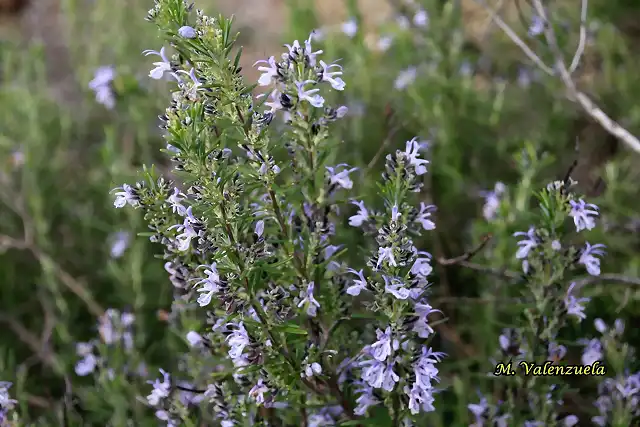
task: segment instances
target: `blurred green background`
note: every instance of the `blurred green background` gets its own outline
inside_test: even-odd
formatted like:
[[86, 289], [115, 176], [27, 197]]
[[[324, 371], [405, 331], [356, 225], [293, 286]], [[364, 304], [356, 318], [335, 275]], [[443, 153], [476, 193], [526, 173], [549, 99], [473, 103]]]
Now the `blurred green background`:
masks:
[[[209, 12], [236, 13], [246, 79], [255, 80], [258, 75], [251, 66], [256, 60], [280, 54], [282, 43], [306, 39], [310, 31], [321, 27], [326, 58], [341, 58], [347, 88], [338, 100], [351, 108], [348, 118], [340, 124], [335, 137], [343, 141], [345, 160], [370, 174], [356, 188], [364, 199], [375, 190], [374, 183], [386, 152], [399, 148], [414, 135], [429, 141], [431, 166], [424, 201], [438, 205], [437, 230], [420, 243], [437, 257], [452, 258], [474, 247], [487, 232], [495, 237], [468, 266], [437, 266], [432, 304], [445, 312], [449, 320], [438, 328], [441, 344], [452, 357], [443, 367], [443, 384], [450, 387], [430, 425], [469, 425], [467, 403], [475, 402], [499, 333], [518, 309], [506, 300], [518, 292], [502, 276], [486, 272], [493, 268], [518, 269], [511, 233], [529, 228], [530, 193], [563, 176], [575, 160], [574, 177], [590, 201], [600, 206], [603, 226], [590, 233], [588, 241], [608, 244], [602, 271], [640, 277], [640, 157], [616, 141], [566, 99], [561, 83], [537, 73], [473, 0], [456, 2], [426, 0], [419, 2], [428, 13], [428, 23], [413, 22], [414, 10], [399, 1], [285, 0], [199, 1], [195, 5]], [[143, 164], [154, 164], [162, 171], [166, 162], [157, 118], [170, 100], [167, 85], [147, 78], [152, 61], [140, 52], [161, 47], [154, 25], [144, 21], [152, 0], [35, 0], [17, 12], [0, 3], [0, 380], [13, 382], [12, 395], [18, 400], [25, 425], [73, 425], [155, 425], [153, 413], [135, 398], [149, 392], [144, 378], [79, 378], [74, 372], [77, 342], [95, 340], [98, 316], [109, 307], [136, 313], [135, 356], [153, 371], [178, 365], [178, 355], [186, 350], [183, 331], [173, 330], [164, 319], [172, 303], [172, 286], [152, 244], [134, 234], [146, 231], [138, 212], [114, 209], [110, 190], [124, 182], [134, 182]], [[640, 2], [595, 0], [590, 2], [588, 47], [575, 79], [611, 116], [640, 136], [639, 74]], [[605, 279], [582, 289], [593, 300], [588, 310], [591, 317], [626, 318], [629, 324], [639, 321], [638, 288]], [[560, 1], [557, 14], [560, 39], [568, 57], [576, 50], [579, 22], [579, 0]], [[527, 36], [531, 7], [504, 0], [499, 13], [544, 58], [550, 58], [542, 39]], [[114, 108], [99, 104], [88, 85], [98, 67], [113, 66]], [[481, 191], [492, 190], [498, 180], [508, 187], [494, 219], [484, 218]], [[352, 38], [341, 25], [352, 17], [359, 26]], [[638, 344], [638, 331], [628, 328], [629, 340]], [[589, 323], [573, 335], [593, 333]], [[592, 412], [590, 401], [579, 411]]]

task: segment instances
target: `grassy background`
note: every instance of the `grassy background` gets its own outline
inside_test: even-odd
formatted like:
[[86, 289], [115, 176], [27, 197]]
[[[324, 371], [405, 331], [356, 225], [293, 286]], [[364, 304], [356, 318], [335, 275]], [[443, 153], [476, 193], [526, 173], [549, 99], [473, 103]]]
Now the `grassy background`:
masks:
[[[72, 425], [145, 425], [155, 425], [152, 412], [135, 400], [149, 390], [144, 378], [78, 378], [72, 370], [77, 360], [75, 342], [95, 339], [97, 317], [105, 308], [130, 309], [136, 314], [136, 358], [145, 361], [150, 370], [175, 367], [186, 348], [183, 337], [166, 325], [159, 313], [170, 308], [173, 290], [150, 242], [132, 235], [145, 229], [136, 211], [113, 209], [109, 190], [123, 182], [133, 182], [142, 164], [163, 165], [162, 140], [155, 124], [169, 97], [166, 88], [147, 78], [150, 61], [139, 52], [160, 47], [154, 26], [142, 20], [152, 1], [98, 0], [61, 0], [39, 10], [30, 9], [16, 22], [3, 17], [0, 56], [0, 379], [14, 382], [12, 393], [19, 401], [24, 421], [38, 425], [61, 425], [65, 406]], [[309, 31], [322, 25], [332, 29], [323, 45], [327, 58], [342, 58], [347, 89], [339, 100], [352, 108], [350, 118], [342, 123], [336, 138], [343, 140], [345, 160], [367, 170], [369, 177], [376, 177], [383, 160], [373, 162], [379, 149], [394, 150], [415, 135], [432, 140], [431, 165], [426, 200], [439, 206], [437, 231], [421, 244], [438, 257], [458, 256], [476, 245], [486, 232], [495, 238], [473, 261], [483, 266], [519, 268], [513, 257], [515, 244], [509, 234], [529, 227], [529, 193], [564, 174], [575, 158], [580, 186], [601, 209], [607, 228], [592, 231], [588, 241], [608, 244], [603, 272], [640, 276], [639, 157], [620, 146], [563, 98], [559, 83], [540, 77], [525, 87], [517, 83], [518, 71], [526, 65], [521, 54], [470, 0], [453, 7], [444, 1], [423, 1], [431, 17], [428, 30], [404, 30], [396, 24], [394, 2], [289, 0], [285, 1], [248, 0], [237, 2], [197, 2], [207, 11], [237, 12], [241, 43], [247, 46], [244, 62], [247, 79], [256, 79], [253, 61], [279, 53], [281, 42], [306, 38]], [[429, 418], [433, 426], [468, 425], [467, 403], [476, 402], [476, 388], [485, 388], [483, 373], [490, 370], [487, 360], [495, 350], [499, 332], [521, 310], [504, 301], [520, 291], [503, 278], [477, 269], [438, 266], [432, 304], [444, 310], [450, 320], [439, 328], [441, 344], [451, 356], [442, 380], [454, 392], [442, 394], [440, 410]], [[637, 77], [640, 8], [633, 2], [592, 1], [590, 18], [601, 23], [576, 79], [605, 109], [635, 133], [640, 135], [640, 82]], [[628, 324], [639, 321], [638, 289], [604, 280], [583, 289], [593, 299], [588, 311], [591, 317], [626, 318]], [[117, 108], [111, 112], [96, 104], [87, 85], [98, 65], [116, 66]], [[480, 190], [491, 189], [498, 180], [509, 185], [509, 194], [498, 221], [488, 222], [482, 217]], [[561, 34], [569, 53], [576, 44], [579, 2], [566, 0], [562, 18], [569, 30]], [[412, 65], [423, 70], [413, 84], [403, 91], [393, 89], [398, 73]], [[109, 249], [116, 232], [131, 231], [131, 243], [122, 257], [112, 258]], [[353, 40], [340, 33], [338, 24], [350, 15], [360, 20], [362, 29]], [[527, 35], [513, 2], [504, 1], [502, 13], [520, 34]], [[393, 47], [384, 53], [373, 48], [380, 34], [394, 34]], [[364, 179], [356, 188], [366, 200], [374, 190], [373, 179]], [[571, 337], [593, 335], [590, 322], [570, 333]], [[480, 64], [471, 78], [458, 72], [465, 63]], [[638, 344], [638, 331], [628, 328], [630, 342]], [[579, 411], [584, 415], [592, 411], [588, 400]], [[540, 41], [530, 40], [534, 47], [546, 55]], [[580, 139], [580, 152], [574, 150], [576, 137]]]

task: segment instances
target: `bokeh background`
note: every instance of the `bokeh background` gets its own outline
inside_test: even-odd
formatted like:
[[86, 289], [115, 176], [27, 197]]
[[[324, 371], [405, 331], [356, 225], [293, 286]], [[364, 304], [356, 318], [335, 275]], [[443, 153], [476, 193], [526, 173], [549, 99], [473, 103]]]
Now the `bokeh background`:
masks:
[[[589, 234], [590, 241], [608, 244], [603, 280], [582, 288], [591, 299], [590, 317], [625, 318], [629, 325], [639, 322], [638, 283], [620, 283], [613, 274], [640, 277], [640, 157], [616, 141], [567, 99], [561, 83], [539, 73], [492, 22], [488, 13], [474, 0], [416, 2], [429, 14], [426, 23], [414, 20], [417, 9], [398, 0], [199, 0], [195, 5], [210, 13], [235, 14], [246, 79], [253, 81], [259, 76], [251, 64], [281, 52], [283, 43], [306, 39], [312, 29], [322, 29], [322, 46], [328, 58], [341, 58], [348, 89], [335, 97], [351, 109], [336, 135], [343, 141], [345, 159], [375, 176], [383, 165], [379, 150], [395, 150], [415, 135], [430, 142], [431, 167], [425, 200], [439, 206], [438, 231], [422, 242], [436, 257], [453, 258], [476, 246], [487, 233], [493, 234], [492, 242], [467, 265], [437, 266], [433, 304], [447, 313], [448, 322], [438, 326], [442, 344], [455, 361], [443, 375], [443, 384], [453, 390], [429, 425], [469, 425], [468, 403], [475, 402], [489, 356], [495, 352], [497, 336], [519, 309], [505, 301], [518, 292], [497, 269], [518, 269], [511, 233], [529, 228], [531, 193], [563, 175], [574, 162], [580, 191], [601, 208], [603, 226]], [[25, 422], [59, 426], [66, 416], [72, 425], [156, 425], [151, 411], [135, 398], [147, 392], [146, 377], [88, 378], [75, 375], [76, 343], [96, 339], [98, 318], [108, 307], [136, 314], [135, 357], [151, 371], [180, 364], [177, 355], [186, 350], [183, 331], [168, 323], [174, 291], [152, 244], [135, 234], [146, 231], [138, 212], [114, 209], [110, 190], [124, 182], [134, 182], [144, 163], [165, 171], [167, 162], [157, 117], [168, 103], [168, 86], [148, 78], [151, 60], [140, 52], [161, 47], [155, 27], [144, 20], [152, 0], [0, 0], [0, 380], [13, 382], [12, 394], [19, 402]], [[640, 84], [638, 48], [640, 44], [640, 2], [593, 0], [589, 4], [589, 42], [575, 81], [608, 113], [635, 134], [640, 136]], [[532, 11], [526, 1], [505, 0], [488, 2], [543, 58], [551, 58], [541, 38], [528, 35]], [[560, 39], [569, 59], [577, 46], [580, 1], [559, 0], [556, 5]], [[89, 86], [98, 67], [113, 66], [114, 108], [99, 104]], [[508, 187], [493, 215], [487, 215], [482, 191], [492, 190], [498, 181]], [[566, 403], [589, 416], [592, 405], [579, 397]], [[372, 179], [359, 183], [363, 196], [376, 191]], [[571, 332], [573, 337], [594, 332], [590, 324]], [[638, 343], [638, 329], [628, 328], [629, 340]], [[352, 34], [344, 23], [353, 20], [358, 30]], [[187, 315], [182, 323], [196, 322]]]

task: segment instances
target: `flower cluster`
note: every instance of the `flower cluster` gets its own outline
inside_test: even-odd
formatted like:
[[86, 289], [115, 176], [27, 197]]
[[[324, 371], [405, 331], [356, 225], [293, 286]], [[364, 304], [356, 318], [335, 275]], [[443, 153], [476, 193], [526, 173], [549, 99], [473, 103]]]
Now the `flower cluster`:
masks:
[[[197, 9], [193, 21], [191, 6], [179, 0], [158, 0], [147, 17], [169, 34], [171, 45], [180, 54], [170, 55], [165, 48], [143, 53], [160, 57], [148, 76], [157, 80], [169, 74], [177, 84], [171, 104], [160, 118], [175, 171], [185, 177], [185, 187], [148, 173], [147, 181], [116, 188], [114, 207], [143, 208], [153, 241], [164, 247], [165, 268], [176, 291], [169, 322], [177, 323], [186, 316], [199, 316], [190, 301], [206, 311], [206, 333], [189, 330], [185, 339], [194, 350], [187, 361], [208, 373], [196, 380], [213, 409], [212, 417], [227, 426], [240, 419], [261, 422], [267, 412], [255, 408], [278, 408], [279, 418], [299, 418], [298, 398], [321, 410], [303, 409], [304, 417], [332, 425], [346, 419], [364, 417], [372, 405], [383, 405], [391, 415], [410, 424], [412, 415], [433, 411], [439, 363], [444, 356], [425, 343], [434, 333], [432, 314], [440, 312], [427, 301], [432, 256], [415, 247], [412, 237], [434, 229], [433, 206], [412, 202], [413, 194], [420, 192], [429, 161], [422, 156], [425, 147], [416, 137], [387, 158], [381, 189], [385, 209], [379, 211], [353, 199], [360, 211], [348, 218], [349, 227], [361, 228], [375, 243], [365, 264], [354, 269], [344, 262], [345, 245], [339, 243], [345, 193], [358, 187], [353, 166], [334, 162], [335, 142], [329, 137], [332, 123], [348, 114], [347, 106], [329, 107], [329, 97], [346, 89], [341, 65], [324, 61], [321, 49], [314, 49], [314, 33], [302, 43], [294, 41], [281, 56], [256, 63], [261, 74], [257, 85], [270, 91], [253, 100], [239, 73], [238, 57], [230, 58], [234, 40], [227, 19], [209, 17]], [[189, 371], [170, 374], [163, 370], [146, 402], [155, 409], [157, 418], [173, 425], [189, 417], [187, 405], [177, 402], [175, 390], [185, 390], [172, 377]], [[369, 324], [354, 341], [349, 316], [362, 310], [360, 302], [381, 321], [378, 325]], [[357, 406], [353, 408], [347, 397], [355, 392]]]
[[10, 415], [18, 402], [9, 395], [9, 390], [13, 384], [9, 382], [0, 381], [0, 425], [10, 425], [9, 422], [11, 421], [15, 421], [15, 417], [11, 416]]

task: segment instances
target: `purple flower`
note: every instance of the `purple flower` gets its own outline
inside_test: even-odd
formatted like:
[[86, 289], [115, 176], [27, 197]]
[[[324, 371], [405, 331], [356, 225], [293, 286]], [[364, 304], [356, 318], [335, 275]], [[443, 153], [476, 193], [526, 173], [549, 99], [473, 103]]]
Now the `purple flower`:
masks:
[[367, 286], [367, 282], [363, 275], [363, 270], [356, 271], [356, 270], [350, 268], [346, 271], [357, 275], [359, 279], [354, 280], [353, 284], [346, 289], [346, 293], [352, 296], [358, 296], [362, 290], [365, 290]]
[[110, 236], [109, 240], [111, 241], [110, 248], [110, 254], [112, 258], [116, 259], [121, 257], [129, 246], [130, 237], [130, 233], [124, 231], [120, 231]]
[[260, 378], [257, 383], [253, 386], [249, 392], [249, 396], [251, 396], [255, 400], [258, 405], [261, 405], [265, 403], [265, 398], [264, 394], [269, 392], [269, 388], [265, 385], [263, 380], [264, 379]]
[[295, 82], [297, 89], [297, 93], [299, 101], [305, 100], [315, 107], [319, 108], [323, 106], [325, 101], [323, 97], [317, 93], [320, 90], [316, 88], [314, 89], [305, 90], [304, 86], [311, 83], [313, 84], [317, 83], [313, 80], [306, 80], [299, 82]]
[[544, 20], [540, 17], [536, 15], [532, 17], [532, 21], [530, 26], [528, 30], [528, 34], [533, 37], [542, 34], [544, 30], [545, 25]]
[[134, 188], [127, 184], [123, 184], [123, 185], [112, 190], [112, 192], [119, 189], [123, 191], [115, 192], [114, 208], [121, 208], [128, 204], [133, 207], [139, 206], [140, 198]]
[[599, 215], [597, 206], [593, 204], [588, 204], [583, 200], [581, 199], [577, 202], [571, 199], [569, 202], [571, 206], [571, 210], [569, 216], [573, 218], [577, 233], [584, 229], [589, 230], [595, 228], [595, 221], [594, 217]]
[[556, 342], [550, 342], [547, 349], [549, 360], [555, 361], [563, 359], [567, 352], [567, 348], [565, 346], [557, 344]]
[[426, 11], [424, 10], [420, 10], [414, 15], [413, 20], [413, 22], [415, 26], [420, 27], [426, 27], [429, 23], [429, 17]]
[[354, 410], [354, 414], [361, 416], [365, 414], [369, 407], [379, 404], [381, 402], [373, 395], [373, 387], [369, 386], [363, 383], [356, 391], [359, 395], [356, 401], [357, 405]]
[[317, 316], [317, 309], [320, 308], [320, 304], [318, 302], [314, 297], [314, 282], [310, 282], [307, 286], [306, 291], [301, 291], [300, 295], [301, 299], [297, 306], [299, 308], [306, 305], [306, 312], [308, 316], [313, 317]]
[[358, 207], [358, 212], [354, 215], [349, 218], [349, 226], [359, 227], [366, 221], [367, 221], [369, 217], [369, 213], [366, 207], [362, 201], [351, 201], [352, 204]]
[[370, 346], [370, 353], [376, 360], [380, 361], [384, 361], [394, 353], [392, 352], [399, 348], [399, 344], [397, 340], [392, 339], [391, 327], [387, 327], [384, 331], [377, 329], [376, 331], [377, 341]]
[[527, 232], [517, 232], [512, 235], [517, 236], [523, 236], [527, 238], [521, 240], [517, 243], [519, 247], [518, 251], [516, 253], [516, 259], [523, 259], [527, 258], [531, 250], [538, 246], [538, 240], [535, 231], [535, 227], [530, 227]]
[[343, 74], [342, 71], [329, 71], [331, 68], [336, 67], [340, 70], [343, 68], [339, 65], [334, 63], [334, 64], [327, 65], [324, 61], [320, 60], [320, 64], [322, 71], [318, 74], [322, 76], [322, 81], [329, 82], [333, 88], [333, 89], [341, 91], [345, 89], [346, 83], [339, 77], [334, 76], [340, 76]]
[[186, 199], [186, 195], [182, 194], [179, 189], [175, 187], [171, 196], [169, 196], [167, 200], [171, 206], [173, 212], [181, 216], [185, 216], [186, 212], [186, 207], [181, 203]]
[[220, 283], [220, 277], [216, 267], [216, 263], [215, 262], [208, 266], [199, 266], [202, 267], [207, 267], [204, 272], [207, 277], [197, 282], [195, 286], [202, 285], [197, 291], [201, 294], [200, 295], [197, 300], [198, 304], [202, 307], [209, 305], [214, 294], [218, 292]]
[[[12, 382], [0, 381], [0, 409], [11, 409], [18, 401], [11, 399], [8, 391], [12, 384]], [[2, 421], [1, 417], [0, 421]]]
[[397, 266], [392, 247], [380, 247], [378, 250], [378, 260], [376, 265], [376, 269], [379, 269], [381, 264], [387, 259], [389, 266]]
[[376, 46], [378, 50], [382, 52], [386, 52], [391, 46], [393, 42], [393, 38], [392, 36], [384, 35], [386, 36], [381, 36], [378, 40]]
[[233, 332], [225, 339], [230, 347], [228, 354], [234, 362], [239, 359], [240, 359], [245, 348], [250, 345], [250, 340], [247, 332], [242, 321], [237, 324], [231, 323], [227, 326], [235, 326]]
[[597, 361], [602, 360], [603, 356], [603, 349], [600, 340], [596, 339], [592, 339], [587, 341], [581, 357], [582, 364], [586, 366], [591, 365]]
[[320, 375], [322, 372], [322, 368], [320, 364], [316, 362], [310, 363], [308, 362], [308, 358], [305, 358], [305, 359], [302, 364], [303, 373], [302, 371], [301, 376], [301, 377], [305, 378], [310, 378], [316, 375]]
[[112, 86], [112, 83], [116, 75], [115, 70], [113, 66], [103, 66], [96, 69], [93, 79], [88, 84], [89, 88], [95, 92], [97, 102], [109, 109], [113, 109], [115, 106], [115, 97]]
[[77, 362], [75, 366], [75, 371], [77, 375], [81, 376], [85, 376], [90, 374], [95, 371], [98, 364], [98, 358], [94, 355], [93, 350], [94, 346], [90, 343], [81, 343], [76, 343], [76, 354], [83, 358]]
[[421, 251], [416, 254], [423, 257], [417, 257], [411, 269], [411, 273], [423, 279], [424, 279], [431, 273], [433, 269], [430, 264], [431, 260], [431, 254]]
[[568, 289], [567, 294], [564, 299], [564, 305], [568, 315], [577, 317], [576, 318], [580, 321], [586, 318], [586, 314], [584, 312], [585, 308], [582, 304], [590, 301], [590, 298], [577, 298], [573, 295], [570, 294], [575, 286], [575, 283], [571, 283], [570, 287]]
[[348, 37], [353, 38], [357, 32], [358, 28], [358, 26], [356, 20], [352, 18], [341, 25], [342, 32], [348, 36]]
[[[329, 180], [331, 185], [337, 185], [344, 189], [352, 189], [353, 185], [353, 181], [350, 179], [349, 174], [357, 170], [357, 168], [349, 168], [347, 164], [338, 164], [335, 168], [327, 166], [326, 168], [329, 174]], [[342, 169], [341, 172], [337, 170]]]
[[410, 163], [414, 168], [417, 175], [424, 175], [427, 171], [426, 165], [429, 164], [429, 161], [424, 159], [419, 158], [420, 153], [421, 145], [416, 136], [411, 140], [406, 142], [406, 145], [404, 153], [407, 158], [408, 158]]
[[177, 246], [177, 250], [183, 252], [187, 251], [189, 249], [192, 239], [197, 237], [198, 235], [194, 228], [192, 224], [196, 222], [196, 220], [193, 216], [191, 211], [192, 207], [190, 206], [186, 211], [186, 216], [184, 220], [183, 224], [174, 225], [168, 228], [170, 229], [176, 229], [179, 234], [175, 238]]
[[160, 372], [162, 375], [162, 382], [158, 379], [147, 383], [152, 384], [153, 388], [152, 392], [147, 397], [148, 403], [152, 406], [157, 406], [160, 402], [160, 401], [169, 396], [170, 392], [170, 375], [166, 372], [160, 368]]
[[501, 196], [505, 193], [506, 187], [502, 182], [497, 182], [495, 186], [493, 191], [480, 192], [485, 199], [485, 203], [483, 207], [483, 214], [484, 218], [488, 221], [495, 219], [498, 210], [500, 205]]
[[432, 212], [436, 210], [436, 207], [432, 205], [426, 205], [423, 201], [420, 204], [420, 209], [416, 218], [415, 221], [421, 224], [422, 228], [427, 231], [435, 229], [436, 227], [435, 223], [430, 219]]
[[260, 60], [254, 63], [254, 66], [258, 64], [267, 64], [267, 66], [261, 66], [257, 69], [262, 72], [262, 73], [258, 81], [259, 86], [269, 86], [272, 82], [278, 75], [278, 67], [274, 56], [272, 56], [267, 60]]
[[417, 76], [417, 67], [410, 67], [400, 72], [394, 82], [394, 88], [397, 90], [403, 90], [414, 82]]
[[424, 339], [429, 337], [434, 332], [433, 328], [429, 325], [428, 320], [428, 315], [434, 312], [442, 313], [442, 311], [434, 308], [428, 304], [424, 303], [416, 303], [415, 308], [416, 313], [418, 317], [413, 326], [412, 331], [417, 333], [419, 337]]
[[488, 402], [486, 398], [482, 397], [480, 402], [477, 404], [468, 404], [467, 407], [471, 411], [475, 418], [476, 423], [481, 423], [483, 420], [483, 416], [489, 408]]
[[197, 36], [197, 32], [196, 31], [193, 27], [187, 26], [181, 26], [183, 27], [179, 28], [178, 33], [181, 37], [189, 39], [193, 39]]
[[591, 245], [586, 241], [586, 245], [582, 252], [578, 262], [584, 265], [588, 273], [593, 276], [597, 276], [600, 275], [600, 260], [597, 256], [603, 256], [605, 253], [603, 249], [606, 245], [600, 244]]
[[198, 347], [202, 344], [203, 340], [203, 337], [198, 333], [194, 331], [189, 331], [186, 335], [187, 342], [188, 342], [191, 347]]
[[385, 292], [392, 294], [395, 298], [400, 300], [404, 300], [408, 299], [411, 295], [411, 290], [406, 288], [404, 282], [397, 278], [388, 278], [387, 276], [383, 276], [385, 283]]
[[156, 55], [161, 57], [162, 61], [152, 63], [157, 67], [150, 71], [149, 76], [154, 79], [157, 80], [161, 79], [164, 75], [165, 72], [171, 72], [171, 67], [169, 59], [165, 55], [165, 49], [163, 46], [160, 51], [148, 50], [143, 51], [144, 56]]

